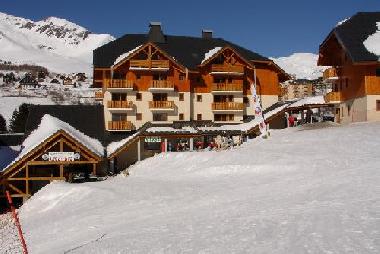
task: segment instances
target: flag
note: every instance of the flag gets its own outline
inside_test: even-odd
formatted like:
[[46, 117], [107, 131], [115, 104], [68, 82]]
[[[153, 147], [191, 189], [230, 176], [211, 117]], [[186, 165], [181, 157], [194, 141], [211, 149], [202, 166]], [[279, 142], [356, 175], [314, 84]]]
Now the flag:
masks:
[[256, 87], [256, 85], [252, 83], [251, 87], [251, 91], [252, 95], [253, 105], [255, 109], [255, 120], [256, 118], [259, 122], [259, 129], [262, 136], [266, 136], [267, 134], [267, 129], [263, 115], [260, 101], [260, 97], [257, 96]]

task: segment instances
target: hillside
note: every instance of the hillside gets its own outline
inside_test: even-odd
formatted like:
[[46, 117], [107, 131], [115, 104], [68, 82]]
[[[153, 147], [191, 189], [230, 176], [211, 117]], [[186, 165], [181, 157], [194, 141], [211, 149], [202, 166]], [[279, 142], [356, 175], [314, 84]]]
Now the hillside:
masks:
[[220, 253], [380, 253], [379, 215], [380, 207], [379, 171], [380, 123], [363, 123], [339, 127], [333, 124], [328, 128], [316, 125], [273, 131], [269, 140], [256, 139], [237, 149], [219, 152], [172, 153], [159, 155], [141, 162], [130, 169], [130, 177], [119, 176], [97, 183], [73, 184], [57, 182], [44, 188], [27, 202], [21, 209], [21, 219], [31, 253]]
[[0, 60], [21, 64], [22, 63], [35, 64], [43, 66], [54, 72], [61, 73], [82, 72], [91, 73], [92, 55], [92, 50], [114, 39], [110, 34], [94, 34], [82, 27], [64, 19], [54, 17], [50, 17], [40, 21], [34, 21], [6, 14], [0, 12]]
[[317, 66], [318, 55], [310, 53], [295, 53], [287, 57], [271, 58], [272, 60], [289, 74], [293, 75], [297, 79], [306, 79], [310, 80], [317, 79], [322, 76], [323, 72], [327, 67]]

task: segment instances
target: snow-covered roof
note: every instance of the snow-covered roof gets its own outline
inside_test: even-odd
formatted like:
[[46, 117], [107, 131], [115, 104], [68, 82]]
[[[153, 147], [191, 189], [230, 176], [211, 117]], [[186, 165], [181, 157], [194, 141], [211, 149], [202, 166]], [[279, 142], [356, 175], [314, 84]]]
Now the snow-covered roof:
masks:
[[367, 50], [372, 53], [378, 56], [380, 61], [380, 22], [376, 22], [377, 27], [377, 31], [373, 34], [369, 36], [368, 37], [363, 43]]
[[18, 161], [24, 156], [57, 132], [61, 130], [65, 132], [99, 156], [103, 156], [103, 152], [104, 152], [102, 144], [97, 140], [86, 135], [73, 127], [67, 123], [60, 120], [47, 114], [42, 117], [40, 124], [37, 129], [36, 129], [26, 138], [22, 144], [22, 149], [16, 158], [6, 167], [3, 170]]
[[176, 129], [172, 127], [152, 127], [147, 129], [146, 132], [151, 133], [165, 132], [180, 133], [197, 133], [197, 129], [196, 131], [193, 127], [187, 126], [185, 126], [180, 129]]
[[117, 58], [114, 62], [113, 66], [117, 65], [119, 63], [130, 56], [132, 54], [138, 50], [143, 46], [141, 45], [140, 45], [135, 48], [123, 54], [118, 57]]
[[205, 52], [205, 56], [201, 63], [202, 64], [208, 60], [210, 58], [219, 52], [222, 48], [223, 47], [216, 47], [210, 50], [206, 53]]
[[140, 132], [137, 132], [132, 135], [126, 138], [119, 141], [113, 142], [108, 145], [106, 149], [107, 151], [107, 156], [109, 156], [111, 155], [124, 145], [132, 140], [140, 134]]
[[325, 96], [315, 96], [311, 97], [307, 97], [299, 100], [295, 102], [290, 105], [289, 104], [289, 108], [296, 107], [306, 106], [309, 105], [324, 104], [326, 103], [324, 97]]

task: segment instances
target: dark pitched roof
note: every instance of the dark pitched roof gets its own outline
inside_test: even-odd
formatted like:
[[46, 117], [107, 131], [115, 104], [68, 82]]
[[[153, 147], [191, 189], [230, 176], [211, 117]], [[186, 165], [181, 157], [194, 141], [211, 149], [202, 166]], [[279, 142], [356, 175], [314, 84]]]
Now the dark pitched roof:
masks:
[[31, 105], [29, 108], [29, 114], [27, 120], [25, 130], [26, 135], [37, 128], [41, 121], [42, 117], [46, 114], [48, 114], [61, 120], [69, 124], [80, 131], [91, 137], [102, 141], [104, 138], [105, 129], [104, 122], [103, 105]]
[[336, 36], [338, 40], [347, 51], [350, 56], [354, 62], [369, 61], [379, 61], [379, 57], [372, 53], [367, 50], [363, 43], [368, 37], [370, 35], [374, 34], [377, 30], [377, 26], [376, 22], [380, 22], [380, 12], [359, 12], [346, 21], [334, 28], [332, 32]]
[[[204, 58], [205, 53], [216, 47], [220, 47], [229, 46], [236, 50], [241, 56], [248, 60], [270, 61], [269, 59], [249, 50], [230, 42], [220, 38], [204, 38], [180, 36], [165, 35], [166, 42], [162, 43], [154, 42], [158, 47], [176, 59], [179, 63], [194, 71]], [[113, 65], [114, 61], [122, 54], [150, 41], [146, 34], [127, 34], [116, 40], [102, 46], [93, 51], [93, 61], [94, 67], [102, 68], [107, 68]]]

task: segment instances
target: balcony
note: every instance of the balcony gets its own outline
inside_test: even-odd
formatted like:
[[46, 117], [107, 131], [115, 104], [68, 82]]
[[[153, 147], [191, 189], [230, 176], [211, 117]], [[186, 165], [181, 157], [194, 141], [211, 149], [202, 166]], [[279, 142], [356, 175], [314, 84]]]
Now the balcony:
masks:
[[174, 101], [149, 101], [149, 108], [153, 111], [173, 111], [175, 106]]
[[133, 70], [148, 70], [167, 71], [169, 68], [169, 60], [130, 60], [130, 69]]
[[95, 96], [94, 94], [95, 100], [103, 100], [104, 96], [104, 93], [101, 91], [95, 91]]
[[326, 69], [323, 73], [323, 79], [326, 81], [331, 81], [336, 80], [340, 77], [338, 77], [338, 73], [336, 68], [333, 67], [331, 68]]
[[174, 83], [172, 81], [164, 80], [153, 80], [148, 90], [152, 92], [169, 91], [174, 91]]
[[374, 76], [366, 76], [365, 79], [365, 94], [368, 95], [380, 95], [380, 77]]
[[340, 103], [342, 101], [342, 97], [340, 92], [331, 92], [327, 93], [324, 97], [326, 103]]
[[226, 74], [243, 75], [244, 73], [244, 66], [234, 65], [215, 64], [214, 63], [211, 67], [211, 74]]
[[108, 110], [111, 112], [116, 112], [114, 113], [121, 112], [132, 111], [134, 106], [132, 101], [108, 101], [107, 104]]
[[104, 82], [105, 85], [110, 92], [123, 92], [132, 91], [134, 88], [134, 84], [132, 80], [118, 79], [105, 79]]
[[235, 93], [242, 93], [243, 91], [243, 86], [242, 84], [230, 83], [213, 83], [212, 86], [212, 93], [226, 94]]
[[129, 121], [108, 121], [108, 130], [113, 131], [130, 131], [135, 129], [134, 125]]
[[238, 102], [215, 102], [213, 103], [212, 104], [212, 111], [240, 111], [244, 110], [244, 103]]

